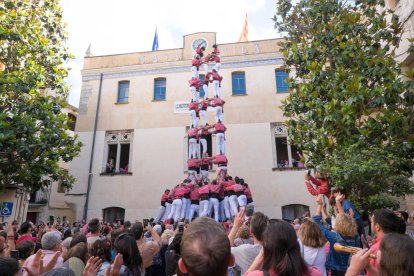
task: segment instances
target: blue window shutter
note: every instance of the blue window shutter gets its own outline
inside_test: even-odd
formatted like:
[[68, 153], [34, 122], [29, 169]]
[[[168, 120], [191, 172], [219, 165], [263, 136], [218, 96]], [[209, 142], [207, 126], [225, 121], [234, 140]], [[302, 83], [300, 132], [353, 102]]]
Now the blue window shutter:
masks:
[[166, 99], [166, 79], [164, 78], [154, 79], [154, 99], [155, 101], [164, 100]]
[[[199, 91], [200, 93], [200, 97], [204, 97], [205, 96], [205, 92], [203, 87], [201, 86]], [[204, 83], [205, 75], [203, 74], [201, 74], [199, 75], [200, 83]]]
[[242, 95], [246, 94], [246, 90], [245, 73], [243, 72], [235, 72], [233, 73], [232, 74], [232, 94], [235, 95]]
[[288, 78], [288, 73], [285, 71], [283, 71], [277, 70], [275, 74], [276, 76], [276, 91], [277, 93], [284, 92], [289, 92], [289, 88], [287, 83], [286, 80], [287, 76]]
[[126, 103], [128, 102], [129, 94], [129, 81], [122, 81], [118, 83], [118, 95], [117, 102], [120, 103]]

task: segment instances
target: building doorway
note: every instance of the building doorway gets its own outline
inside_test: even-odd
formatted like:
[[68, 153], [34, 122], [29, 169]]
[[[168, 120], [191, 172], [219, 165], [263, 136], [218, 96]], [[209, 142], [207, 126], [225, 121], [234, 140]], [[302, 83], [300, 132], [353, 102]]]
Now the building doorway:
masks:
[[123, 223], [125, 216], [125, 210], [124, 208], [116, 207], [110, 207], [103, 209], [103, 217], [104, 221], [109, 222], [113, 222], [120, 221]]

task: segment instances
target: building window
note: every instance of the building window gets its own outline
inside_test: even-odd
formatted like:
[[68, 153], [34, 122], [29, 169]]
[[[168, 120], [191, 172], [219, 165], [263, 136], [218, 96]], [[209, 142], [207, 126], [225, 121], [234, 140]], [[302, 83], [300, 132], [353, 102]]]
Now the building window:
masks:
[[154, 101], [157, 101], [166, 100], [166, 78], [158, 78], [154, 80]]
[[118, 84], [118, 94], [117, 103], [128, 103], [129, 91], [129, 86], [130, 82], [128, 81], [120, 81]]
[[108, 132], [106, 135], [107, 151], [107, 155], [104, 173], [126, 173], [130, 172], [131, 156], [132, 131], [117, 131], [113, 132]]
[[[57, 193], [65, 193], [66, 188], [65, 190], [65, 188], [62, 180], [58, 181]], [[67, 175], [68, 175], [68, 170], [64, 170], [64, 174]]]
[[68, 113], [68, 126], [69, 130], [74, 131], [75, 129], [76, 122], [77, 118], [74, 114]]
[[276, 125], [272, 127], [273, 133], [274, 139], [273, 137], [274, 143], [274, 167], [281, 168], [287, 168], [291, 167], [304, 168], [304, 161], [303, 156], [300, 152], [297, 146], [288, 143], [287, 130], [285, 126], [281, 125]]
[[289, 92], [289, 90], [288, 83], [286, 82], [287, 76], [288, 78], [288, 73], [285, 71], [280, 70], [276, 70], [275, 72], [276, 84], [276, 92], [278, 93]]
[[[204, 98], [205, 94], [205, 92], [203, 86], [201, 86], [199, 91], [200, 93], [200, 95], [199, 96], [203, 98]], [[199, 75], [200, 83], [204, 83], [205, 75], [203, 74], [201, 74]]]
[[103, 209], [103, 220], [111, 223], [119, 221], [123, 222], [125, 217], [125, 210], [124, 208], [116, 207], [111, 207]]
[[232, 95], [245, 95], [246, 93], [246, 88], [245, 73], [243, 72], [233, 72], [232, 75]]
[[[212, 156], [212, 138], [212, 134], [208, 134], [207, 137], [207, 152], [210, 157]], [[197, 146], [197, 150], [200, 157], [202, 156], [203, 148], [203, 147], [200, 141], [199, 143], [198, 141]], [[189, 139], [187, 139], [187, 159], [189, 155], [190, 154], [189, 149]]]
[[309, 206], [298, 204], [290, 204], [292, 205], [288, 205], [282, 206], [282, 216], [283, 220], [289, 221], [293, 221], [296, 218], [300, 218], [305, 217], [310, 215], [309, 208]]

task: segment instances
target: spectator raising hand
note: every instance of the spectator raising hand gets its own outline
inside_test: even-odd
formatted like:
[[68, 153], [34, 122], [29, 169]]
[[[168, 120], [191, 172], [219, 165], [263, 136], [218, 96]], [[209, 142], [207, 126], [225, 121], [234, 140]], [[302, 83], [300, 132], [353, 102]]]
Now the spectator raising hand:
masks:
[[45, 255], [44, 255], [42, 250], [38, 250], [34, 257], [33, 261], [22, 268], [27, 272], [29, 276], [37, 276], [47, 272], [54, 268], [60, 255], [60, 252], [55, 252], [54, 254], [46, 266], [43, 266], [43, 259]]

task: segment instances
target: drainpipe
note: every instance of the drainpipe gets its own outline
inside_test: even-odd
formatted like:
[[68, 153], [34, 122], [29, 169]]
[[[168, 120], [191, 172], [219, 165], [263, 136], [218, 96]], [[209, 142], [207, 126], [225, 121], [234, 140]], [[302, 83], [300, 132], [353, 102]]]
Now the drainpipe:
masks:
[[100, 77], [100, 81], [99, 88], [97, 104], [95, 117], [94, 128], [92, 144], [91, 155], [89, 169], [87, 190], [85, 203], [84, 207], [83, 218], [85, 221], [87, 218], [87, 214], [89, 202], [89, 196], [93, 178], [92, 171], [93, 161], [94, 155], [95, 141], [97, 128], [99, 111], [100, 106], [100, 102], [102, 89], [103, 73], [101, 73]]

